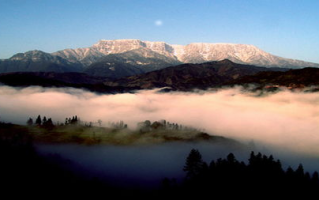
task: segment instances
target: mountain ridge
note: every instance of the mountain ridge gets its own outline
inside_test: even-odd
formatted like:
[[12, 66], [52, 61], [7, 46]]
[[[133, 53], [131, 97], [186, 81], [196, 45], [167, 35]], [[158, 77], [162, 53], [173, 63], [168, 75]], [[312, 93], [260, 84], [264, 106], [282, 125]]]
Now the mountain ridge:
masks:
[[60, 72], [77, 72], [81, 71], [82, 67], [79, 63], [72, 63], [67, 60], [57, 56], [38, 50], [31, 50], [33, 51], [28, 51], [24, 53], [19, 53], [12, 56], [10, 59], [0, 60], [0, 73], [17, 72], [21, 71], [28, 72], [35, 72], [40, 71], [47, 72], [51, 71]]
[[91, 75], [102, 76], [112, 78], [119, 78], [148, 72], [184, 63], [192, 63], [196, 64], [227, 59], [239, 64], [251, 65], [263, 67], [274, 67], [298, 69], [298, 68], [313, 67], [319, 68], [319, 64], [302, 61], [298, 60], [282, 58], [266, 52], [252, 45], [224, 43], [193, 43], [186, 45], [173, 45], [163, 42], [157, 42], [143, 41], [136, 39], [122, 39], [120, 40], [101, 40], [90, 47], [73, 49], [66, 49], [52, 53], [48, 53], [37, 50], [20, 53], [13, 55], [10, 59], [0, 60], [0, 73], [15, 72], [47, 72], [51, 71], [58, 72], [86, 72]]
[[140, 47], [142, 48], [135, 49], [121, 53], [115, 54], [110, 54], [102, 57], [96, 62], [87, 67], [84, 72], [90, 75], [96, 76], [100, 76], [118, 78], [140, 74], [160, 69], [171, 66], [174, 66], [182, 63], [177, 61], [174, 59], [158, 53], [144, 47]]
[[[288, 59], [273, 55], [264, 51], [253, 45], [247, 44], [217, 43], [192, 43], [185, 45], [173, 45], [163, 42], [157, 42], [143, 41], [136, 39], [122, 39], [118, 40], [102, 40], [90, 47], [74, 49], [67, 49], [51, 53], [66, 59], [77, 58], [78, 61], [82, 61], [87, 67], [87, 63], [93, 62], [93, 60], [88, 61], [94, 54], [98, 58], [102, 56], [101, 54], [105, 55], [121, 53], [143, 47], [176, 60], [183, 63], [200, 63], [212, 61], [217, 61], [227, 59], [237, 63], [269, 67], [297, 68], [310, 67], [319, 67], [319, 64], [293, 59]], [[83, 52], [87, 52], [84, 55]]]

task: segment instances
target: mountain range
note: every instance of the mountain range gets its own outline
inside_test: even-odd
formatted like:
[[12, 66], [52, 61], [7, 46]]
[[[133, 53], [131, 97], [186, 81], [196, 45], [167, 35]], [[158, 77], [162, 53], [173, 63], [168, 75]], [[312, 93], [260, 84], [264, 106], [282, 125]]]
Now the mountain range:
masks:
[[[12, 86], [26, 87], [31, 86], [54, 87], [70, 87], [86, 89], [92, 91], [102, 93], [108, 93], [131, 92], [136, 90], [145, 89], [161, 88], [166, 87], [165, 91], [191, 91], [195, 89], [202, 89], [217, 88], [227, 86], [241, 85], [253, 89], [267, 89], [276, 90], [277, 88], [284, 87], [294, 89], [302, 89], [306, 87], [312, 87], [311, 91], [319, 91], [319, 82], [317, 77], [319, 76], [319, 68], [288, 69], [286, 68], [270, 68], [238, 64], [226, 59], [221, 61], [215, 61], [198, 64], [183, 64], [141, 74], [117, 79], [92, 76], [84, 73], [72, 72], [65, 73], [47, 72], [20, 72], [0, 74], [0, 83]], [[251, 87], [253, 85], [256, 87]]]
[[83, 72], [93, 76], [97, 76], [113, 78], [119, 78], [127, 76], [132, 76], [186, 63], [191, 63], [195, 64], [213, 61], [218, 61], [226, 59], [241, 64], [252, 65], [264, 67], [295, 68], [293, 69], [308, 67], [319, 67], [319, 64], [284, 58], [279, 57], [266, 52], [252, 45], [238, 44], [210, 43], [193, 43], [186, 45], [171, 45], [164, 42], [151, 42], [132, 39], [124, 40], [102, 40], [90, 47], [74, 49], [67, 49], [51, 53], [35, 50], [17, 54], [8, 59], [0, 60], [0, 73], [17, 72]]

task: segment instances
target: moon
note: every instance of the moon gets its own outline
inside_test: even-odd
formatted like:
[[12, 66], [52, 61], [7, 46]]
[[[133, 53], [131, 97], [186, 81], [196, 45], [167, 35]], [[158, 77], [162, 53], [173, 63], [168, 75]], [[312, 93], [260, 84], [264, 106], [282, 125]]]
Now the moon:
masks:
[[163, 21], [161, 20], [156, 20], [155, 23], [156, 26], [162, 26], [163, 25]]

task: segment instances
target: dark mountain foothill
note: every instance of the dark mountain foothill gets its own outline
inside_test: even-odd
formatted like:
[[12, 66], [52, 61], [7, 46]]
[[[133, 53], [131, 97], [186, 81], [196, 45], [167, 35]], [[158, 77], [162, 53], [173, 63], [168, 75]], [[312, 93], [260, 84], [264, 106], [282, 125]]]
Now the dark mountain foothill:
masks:
[[228, 86], [237, 85], [241, 85], [245, 86], [253, 84], [259, 87], [256, 88], [261, 88], [271, 90], [276, 90], [282, 87], [290, 89], [303, 89], [306, 87], [313, 87], [307, 91], [314, 91], [312, 92], [318, 91], [319, 81], [318, 77], [319, 75], [319, 68], [302, 68], [304, 69], [299, 69], [284, 71], [268, 71], [260, 72], [254, 75], [248, 76], [244, 76], [236, 80], [229, 82]]
[[[70, 87], [87, 89], [95, 92], [106, 93], [133, 92], [136, 90], [144, 89], [165, 88], [163, 91], [192, 91], [195, 89], [205, 90], [210, 88], [231, 87], [236, 85], [247, 86], [255, 85], [256, 89], [265, 89], [269, 91], [275, 91], [279, 88], [284, 87], [290, 89], [302, 89], [306, 87], [314, 87], [309, 91], [315, 91], [319, 83], [318, 79], [319, 69], [317, 68], [292, 69], [259, 67], [255, 66], [238, 64], [226, 59], [227, 60], [209, 62], [200, 64], [183, 64], [141, 74], [119, 78], [117, 79], [98, 76], [93, 76], [81, 73], [32, 72], [21, 72], [0, 74], [0, 82], [6, 85], [15, 86], [21, 86], [25, 87], [30, 86], [57, 87]], [[128, 68], [124, 67], [126, 72]]]
[[249, 75], [253, 75], [259, 72], [272, 70], [277, 71], [284, 71], [288, 69], [276, 68], [271, 68], [259, 67], [248, 65], [236, 64], [229, 60], [223, 60], [221, 61], [216, 61], [199, 64], [184, 64], [155, 71], [139, 75], [127, 77], [113, 81], [105, 82], [106, 85], [110, 86], [137, 87], [143, 89], [149, 89], [161, 87], [169, 87], [175, 90], [187, 91], [195, 89], [205, 89], [213, 87], [220, 87], [229, 82], [237, 79], [241, 77]]

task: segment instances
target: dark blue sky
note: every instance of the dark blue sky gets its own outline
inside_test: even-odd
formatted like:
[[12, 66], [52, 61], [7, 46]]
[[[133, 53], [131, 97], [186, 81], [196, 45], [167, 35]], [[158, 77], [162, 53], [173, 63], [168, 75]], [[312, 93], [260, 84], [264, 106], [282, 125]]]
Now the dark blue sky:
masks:
[[171, 44], [186, 44], [194, 42], [221, 43], [231, 43], [252, 44], [266, 51], [279, 56], [315, 62], [319, 63], [319, 0], [313, 0], [27, 0], [0, 0], [0, 58], [8, 58], [17, 53], [36, 49], [51, 52], [67, 48], [89, 47], [101, 39], [136, 39], [152, 41], [164, 41]]

